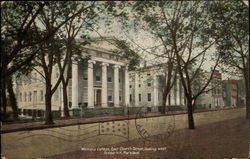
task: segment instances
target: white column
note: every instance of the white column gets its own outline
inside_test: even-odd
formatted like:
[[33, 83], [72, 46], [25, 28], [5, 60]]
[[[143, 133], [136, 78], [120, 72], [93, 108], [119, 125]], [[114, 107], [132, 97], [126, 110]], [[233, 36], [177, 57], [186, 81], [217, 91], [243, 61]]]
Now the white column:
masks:
[[119, 107], [119, 70], [120, 66], [118, 65], [114, 65], [114, 105], [115, 107]]
[[[169, 101], [170, 91], [167, 96], [166, 102], [166, 106], [169, 106]], [[167, 81], [168, 77], [167, 78], [168, 75], [166, 71], [165, 76], [165, 85], [167, 85]]]
[[181, 100], [183, 105], [185, 105], [185, 100], [186, 96], [185, 95], [185, 91], [183, 85], [181, 85], [182, 93], [181, 91], [182, 95], [182, 100]]
[[128, 106], [129, 104], [129, 77], [128, 70], [128, 66], [125, 66], [125, 80], [124, 84], [125, 84], [124, 88], [125, 88], [124, 92], [126, 93], [124, 93], [125, 99], [125, 105]]
[[170, 91], [170, 105], [172, 106], [176, 104], [175, 99], [175, 90], [174, 92], [175, 88], [175, 84], [177, 83], [174, 83]]
[[107, 101], [107, 68], [108, 64], [106, 63], [102, 63], [102, 107], [106, 107], [108, 106]]
[[139, 101], [138, 88], [138, 75], [135, 71], [135, 80], [134, 85], [135, 83], [134, 88], [134, 97], [135, 95], [134, 100], [134, 106], [139, 106]]
[[158, 106], [158, 80], [157, 75], [154, 75], [154, 80], [153, 78], [154, 86], [153, 91], [154, 95], [154, 99], [152, 100], [154, 100], [154, 104], [152, 105], [157, 106]]
[[176, 81], [177, 83], [176, 96], [176, 104], [179, 105], [180, 105], [180, 80], [178, 77]]
[[94, 108], [94, 96], [93, 81], [93, 64], [95, 64], [95, 61], [89, 60], [88, 63], [88, 108]]
[[79, 89], [78, 80], [78, 63], [76, 60], [76, 63], [73, 63], [72, 61], [72, 107], [70, 108], [74, 109], [78, 109], [79, 108], [78, 103], [78, 87]]
[[180, 94], [180, 105], [184, 105], [184, 94], [183, 96], [184, 90], [182, 86], [181, 80], [180, 79], [180, 84], [179, 88]]

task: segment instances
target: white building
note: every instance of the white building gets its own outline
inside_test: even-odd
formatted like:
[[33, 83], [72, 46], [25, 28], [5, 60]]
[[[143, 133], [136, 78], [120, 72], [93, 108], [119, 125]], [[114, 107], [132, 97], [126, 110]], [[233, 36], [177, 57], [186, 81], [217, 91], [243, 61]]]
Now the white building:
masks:
[[[84, 56], [89, 55], [91, 59], [87, 62], [75, 61], [72, 62], [72, 77], [69, 82], [68, 89], [68, 95], [70, 110], [79, 109], [84, 106], [88, 108], [98, 108], [119, 107], [128, 106], [129, 102], [129, 86], [128, 65], [128, 61], [121, 56], [113, 53], [112, 51], [117, 48], [110, 43], [114, 42], [112, 38], [100, 39], [96, 38], [92, 44], [83, 47], [84, 52], [81, 54]], [[18, 83], [17, 87], [18, 105], [20, 109], [25, 111], [38, 110], [45, 110], [45, 83], [40, 73], [43, 74], [41, 67], [32, 71], [28, 77], [23, 77]], [[60, 85], [53, 95], [52, 102], [52, 110], [57, 111], [63, 109], [62, 103], [62, 91]], [[60, 75], [56, 67], [54, 67], [52, 77], [52, 85], [54, 85]], [[38, 74], [36, 70], [40, 72]]]
[[[222, 79], [222, 74], [217, 70], [216, 69], [209, 84], [206, 89], [198, 98], [196, 104], [201, 107], [209, 109], [219, 108], [223, 108], [225, 105], [223, 99]], [[206, 72], [203, 74], [207, 77], [205, 78], [210, 78], [211, 74], [211, 72]], [[207, 82], [206, 79], [205, 82]]]
[[[166, 83], [165, 73], [166, 71], [166, 64], [164, 63], [165, 64], [161, 64], [150, 66], [139, 68], [134, 71], [129, 72], [130, 76], [130, 93], [129, 97], [130, 105], [137, 107], [141, 107], [144, 106], [152, 109], [150, 110], [153, 111], [159, 111], [159, 109], [163, 104], [163, 95], [164, 83]], [[179, 106], [183, 106], [185, 105], [185, 101], [183, 88], [180, 79], [177, 77], [169, 95], [168, 95], [166, 103], [167, 103], [167, 107]]]

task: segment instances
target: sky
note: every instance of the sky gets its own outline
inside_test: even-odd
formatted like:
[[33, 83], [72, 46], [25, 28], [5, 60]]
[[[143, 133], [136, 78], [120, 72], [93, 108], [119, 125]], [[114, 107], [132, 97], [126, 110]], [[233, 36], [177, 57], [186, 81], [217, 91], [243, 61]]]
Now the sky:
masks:
[[[133, 29], [128, 32], [127, 32], [122, 29], [122, 25], [115, 19], [114, 20], [110, 26], [110, 29], [106, 28], [103, 21], [99, 21], [100, 25], [100, 26], [97, 30], [90, 33], [91, 38], [92, 37], [99, 37], [100, 35], [106, 37], [111, 37], [113, 36], [121, 40], [125, 40], [130, 43], [130, 44], [132, 48], [133, 49], [137, 50], [139, 55], [141, 56], [143, 60], [147, 61], [147, 64], [150, 65], [157, 63], [162, 63], [167, 61], [168, 60], [161, 58], [162, 59], [157, 58], [156, 60], [155, 56], [147, 52], [151, 50], [147, 48], [150, 48], [162, 44], [154, 40], [153, 36], [149, 33], [142, 30], [138, 30], [135, 33]], [[208, 58], [208, 59], [203, 67], [204, 70], [210, 70], [210, 68], [215, 64], [212, 60]], [[213, 47], [207, 51], [212, 52], [216, 52], [215, 48]], [[228, 76], [227, 74], [223, 75], [223, 78], [227, 80]], [[80, 34], [79, 33], [77, 38], [78, 38], [82, 35]], [[103, 16], [106, 16], [102, 13], [99, 13]], [[133, 23], [132, 21], [131, 24]]]
[[[113, 21], [112, 25], [111, 26], [111, 32], [106, 32], [107, 28], [103, 27], [100, 27], [95, 33], [95, 31], [91, 33], [91, 36], [95, 37], [99, 37], [100, 35], [106, 37], [111, 37], [113, 36], [119, 39], [124, 40], [125, 40], [130, 43], [132, 48], [135, 49], [139, 49], [138, 53], [146, 62], [147, 60], [147, 65], [150, 65], [158, 63], [162, 63], [168, 61], [165, 59], [160, 58], [162, 59], [157, 58], [153, 55], [146, 52], [151, 50], [146, 48], [148, 48], [160, 45], [160, 43], [157, 43], [150, 34], [142, 30], [133, 34], [133, 30], [129, 33], [128, 33], [122, 30], [122, 26], [117, 21]], [[208, 60], [204, 63], [203, 69], [207, 71], [208, 71], [214, 66], [214, 62], [208, 57], [207, 56]], [[223, 79], [233, 78], [229, 75], [229, 74], [223, 74]], [[213, 46], [212, 48], [207, 51], [209, 52], [215, 52], [216, 50]], [[143, 51], [143, 49], [147, 50], [148, 51]]]

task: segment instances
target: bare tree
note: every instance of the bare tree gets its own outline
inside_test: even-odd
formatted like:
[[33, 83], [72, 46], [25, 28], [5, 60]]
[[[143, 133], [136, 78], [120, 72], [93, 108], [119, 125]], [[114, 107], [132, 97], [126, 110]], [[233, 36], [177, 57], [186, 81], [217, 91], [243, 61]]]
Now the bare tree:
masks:
[[246, 113], [246, 118], [249, 118], [250, 104], [249, 81], [250, 83], [249, 76], [249, 19], [248, 12], [249, 14], [249, 9], [247, 5], [241, 1], [231, 1], [226, 3], [218, 2], [207, 2], [208, 9], [210, 20], [214, 25], [216, 29], [215, 33], [218, 39], [216, 43], [217, 43], [216, 48], [222, 57], [221, 63], [224, 65], [223, 67], [225, 71], [229, 72], [233, 72], [235, 75], [235, 72], [239, 73], [244, 80], [245, 87]]
[[[65, 55], [61, 57], [63, 50], [63, 46], [62, 39], [58, 34], [50, 38], [40, 46], [40, 52], [36, 59], [36, 63], [43, 68], [43, 71], [46, 85], [45, 104], [46, 108], [45, 117], [45, 124], [53, 124], [53, 119], [51, 110], [52, 106], [51, 100], [52, 96], [57, 89], [64, 76], [64, 71], [69, 60], [72, 56], [72, 51], [67, 50]], [[86, 3], [86, 5], [80, 3], [70, 2], [64, 3], [66, 2], [55, 3], [51, 2], [49, 6], [44, 9], [38, 19], [45, 29], [46, 32], [50, 32], [62, 24], [65, 25], [67, 21], [72, 22], [70, 20], [79, 15], [89, 10], [93, 7], [94, 2], [92, 3]], [[56, 63], [60, 71], [60, 75], [56, 81], [53, 86], [52, 79], [53, 67]], [[76, 6], [76, 11], [72, 12], [70, 6]], [[59, 23], [63, 19], [65, 23]], [[65, 14], [70, 16], [64, 16]], [[61, 65], [61, 61], [64, 63]], [[64, 60], [61, 58], [64, 57]]]
[[211, 35], [213, 28], [209, 22], [206, 13], [204, 10], [204, 3], [196, 1], [192, 2], [176, 1], [171, 1], [169, 2], [163, 1], [157, 2], [146, 2], [148, 3], [137, 2], [133, 8], [139, 15], [142, 15], [143, 25], [146, 26], [144, 30], [149, 32], [159, 39], [164, 48], [161, 54], [157, 56], [168, 59], [167, 76], [167, 83], [165, 87], [164, 100], [165, 100], [171, 88], [174, 70], [172, 70], [176, 67], [184, 89], [184, 93], [187, 101], [189, 128], [194, 130], [193, 107], [197, 98], [206, 88], [210, 82], [215, 69], [217, 67], [219, 58], [215, 57], [215, 63], [213, 67], [212, 72], [209, 78], [203, 82], [199, 90], [194, 91], [194, 82], [201, 73], [201, 69], [206, 62], [209, 55], [207, 51], [215, 44], [216, 40]]

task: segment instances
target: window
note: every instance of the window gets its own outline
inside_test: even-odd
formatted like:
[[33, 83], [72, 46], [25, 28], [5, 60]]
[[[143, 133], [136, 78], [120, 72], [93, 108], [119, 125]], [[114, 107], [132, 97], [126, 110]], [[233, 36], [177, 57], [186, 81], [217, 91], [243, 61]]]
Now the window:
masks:
[[148, 100], [149, 101], [151, 101], [151, 93], [149, 93], [147, 94]]
[[139, 94], [139, 100], [141, 103], [141, 94]]
[[42, 98], [44, 98], [43, 91], [42, 89], [40, 92], [40, 101], [41, 101], [45, 100]]
[[120, 95], [119, 97], [119, 101], [123, 100], [122, 99]]
[[139, 84], [139, 87], [141, 87], [141, 84]]
[[83, 80], [88, 80], [88, 74], [87, 70], [84, 70], [83, 73]]
[[152, 86], [151, 85], [150, 81], [148, 84], [147, 82], [148, 87]]
[[112, 78], [110, 77], [108, 77], [108, 82], [112, 82]]
[[20, 102], [22, 102], [22, 93], [19, 94], [20, 97], [19, 98]]
[[121, 83], [121, 79], [119, 77], [119, 83]]
[[33, 94], [33, 102], [37, 103], [37, 91], [34, 91]]
[[96, 81], [101, 81], [100, 76], [96, 76]]
[[132, 88], [132, 85], [129, 85], [130, 88]]
[[132, 94], [130, 94], [130, 98], [129, 99], [131, 103], [132, 101]]
[[27, 93], [25, 91], [24, 98], [25, 103], [27, 100]]
[[29, 92], [29, 100], [31, 103], [32, 99], [32, 94], [33, 93]]
[[147, 76], [150, 76], [152, 74], [148, 73]]
[[112, 100], [112, 96], [110, 94], [108, 97], [108, 101], [111, 102]]

